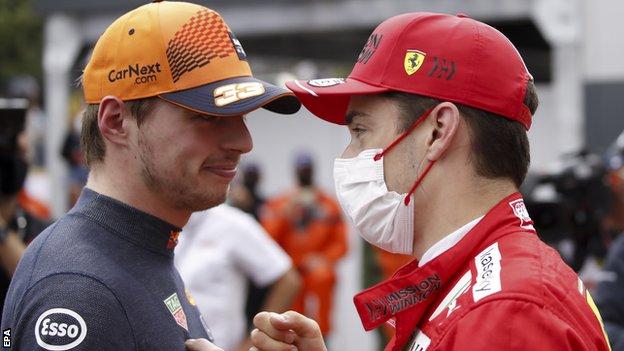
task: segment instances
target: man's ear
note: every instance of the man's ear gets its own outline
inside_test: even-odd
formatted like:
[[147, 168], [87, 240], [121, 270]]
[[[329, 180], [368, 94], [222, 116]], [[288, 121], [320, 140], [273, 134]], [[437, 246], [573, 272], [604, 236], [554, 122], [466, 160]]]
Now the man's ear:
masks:
[[125, 118], [127, 118], [124, 102], [115, 96], [106, 96], [101, 100], [98, 112], [98, 125], [101, 135], [110, 142], [116, 144], [126, 144], [128, 132], [127, 129], [127, 124], [123, 123]]
[[431, 134], [428, 140], [428, 147], [426, 155], [429, 161], [437, 161], [451, 145], [456, 134], [460, 123], [460, 114], [456, 105], [449, 102], [442, 102], [433, 109], [428, 117], [428, 123], [432, 125]]

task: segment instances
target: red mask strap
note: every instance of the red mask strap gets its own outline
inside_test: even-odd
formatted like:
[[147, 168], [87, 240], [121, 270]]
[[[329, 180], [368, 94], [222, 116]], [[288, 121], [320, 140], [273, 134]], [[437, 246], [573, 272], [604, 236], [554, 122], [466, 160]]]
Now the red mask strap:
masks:
[[387, 147], [380, 153], [374, 156], [374, 161], [378, 161], [386, 154], [406, 137], [423, 122], [425, 121], [427, 117], [434, 108], [430, 108], [423, 113], [410, 127], [410, 128], [401, 135], [396, 139]]
[[[375, 155], [373, 159], [374, 161], [378, 161], [386, 154], [406, 137], [424, 121], [434, 108], [432, 107], [427, 110], [414, 122], [411, 127], [396, 139], [387, 147], [380, 153]], [[432, 167], [435, 162], [434, 160], [428, 164], [423, 173], [416, 181], [410, 190], [407, 194], [406, 198], [404, 199], [404, 203], [406, 206], [409, 205], [410, 199], [412, 194], [420, 184], [423, 180]]]
[[411, 196], [416, 189], [424, 179], [427, 174], [431, 169], [435, 162], [436, 161], [431, 161], [427, 166], [424, 171], [421, 175], [416, 181], [410, 190], [407, 194], [404, 200], [404, 204], [407, 206], [410, 202]]

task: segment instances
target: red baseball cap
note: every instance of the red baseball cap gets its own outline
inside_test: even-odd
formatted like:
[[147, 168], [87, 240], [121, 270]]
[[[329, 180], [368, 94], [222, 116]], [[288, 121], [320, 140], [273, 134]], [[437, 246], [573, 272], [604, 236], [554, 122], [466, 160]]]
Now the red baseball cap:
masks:
[[286, 86], [295, 93], [305, 107], [320, 118], [336, 124], [346, 124], [345, 115], [351, 95], [374, 94], [396, 91], [420, 95], [457, 103], [491, 112], [522, 123], [526, 129], [530, 128], [532, 115], [524, 100], [528, 83], [532, 78], [516, 48], [502, 33], [490, 26], [465, 16], [419, 12], [399, 15], [382, 22], [369, 37], [348, 79], [332, 78], [288, 82]]

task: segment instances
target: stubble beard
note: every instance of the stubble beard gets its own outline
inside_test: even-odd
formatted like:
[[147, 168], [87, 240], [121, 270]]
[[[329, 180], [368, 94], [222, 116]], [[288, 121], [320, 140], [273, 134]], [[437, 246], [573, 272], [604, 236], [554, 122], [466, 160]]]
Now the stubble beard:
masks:
[[193, 212], [205, 210], [225, 202], [226, 196], [226, 192], [222, 192], [217, 189], [212, 189], [199, 186], [194, 181], [197, 177], [187, 168], [182, 165], [171, 168], [163, 169], [159, 169], [154, 161], [156, 157], [151, 146], [146, 142], [142, 136], [139, 136], [138, 142], [141, 165], [141, 176], [145, 185], [149, 190], [153, 194], [167, 202], [175, 209], [188, 210]]

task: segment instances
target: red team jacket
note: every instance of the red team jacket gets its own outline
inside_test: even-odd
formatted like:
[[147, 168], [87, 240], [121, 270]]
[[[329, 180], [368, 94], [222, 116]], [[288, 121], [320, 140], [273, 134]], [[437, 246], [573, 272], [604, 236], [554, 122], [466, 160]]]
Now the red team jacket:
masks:
[[416, 260], [401, 268], [391, 278], [356, 295], [354, 301], [366, 330], [370, 330], [386, 322], [395, 325], [396, 335], [387, 346], [385, 351], [482, 350], [610, 350], [599, 313], [589, 293], [575, 273], [563, 262], [558, 253], [541, 241], [537, 236], [520, 194], [516, 193], [504, 199], [487, 213], [476, 226], [453, 247], [420, 268]]

